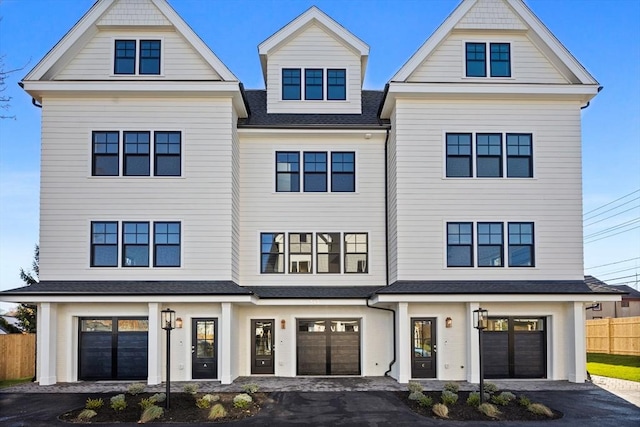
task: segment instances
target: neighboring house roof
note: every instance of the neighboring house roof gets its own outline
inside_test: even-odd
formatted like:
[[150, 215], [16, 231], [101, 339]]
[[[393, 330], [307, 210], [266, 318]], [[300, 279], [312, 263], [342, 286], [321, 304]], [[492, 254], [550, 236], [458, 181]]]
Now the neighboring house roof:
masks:
[[388, 121], [381, 121], [378, 117], [378, 112], [384, 93], [380, 91], [362, 90], [362, 114], [267, 114], [267, 94], [266, 90], [245, 90], [245, 100], [249, 107], [250, 113], [249, 117], [238, 120], [238, 128], [259, 127], [290, 128], [301, 127], [327, 127], [338, 128], [342, 127], [355, 128], [379, 128], [388, 126]]
[[581, 280], [489, 280], [467, 281], [411, 281], [397, 281], [389, 286], [380, 289], [376, 294], [588, 294], [594, 292]]
[[623, 294], [621, 298], [625, 300], [632, 299], [640, 299], [640, 291], [637, 290], [626, 285], [609, 285], [593, 276], [589, 275], [585, 275], [585, 282], [590, 288], [593, 292], [600, 293], [616, 293]]
[[[599, 84], [590, 74], [521, 0], [499, 0], [529, 28], [529, 37], [538, 47], [554, 64], [559, 70], [569, 72], [573, 77], [567, 76], [568, 80], [583, 84]], [[402, 82], [407, 80], [411, 75], [447, 37], [469, 12], [480, 0], [463, 0], [461, 4], [455, 9], [441, 25], [425, 42], [418, 50], [400, 69], [391, 79], [392, 82]]]
[[265, 83], [267, 79], [267, 56], [272, 52], [276, 50], [282, 45], [290, 40], [310, 25], [317, 24], [361, 57], [361, 80], [363, 80], [369, 53], [369, 46], [315, 6], [313, 6], [294, 19], [274, 34], [258, 45], [258, 49], [260, 57]]
[[[25, 81], [42, 79], [60, 62], [66, 63], [97, 31], [97, 22], [113, 7], [123, 0], [98, 0], [91, 8], [24, 78]], [[184, 37], [221, 77], [225, 81], [239, 81], [237, 77], [233, 74], [165, 0], [147, 0], [157, 8], [178, 33]]]
[[6, 295], [137, 295], [250, 295], [252, 292], [231, 281], [40, 281], [39, 283], [2, 292]]
[[369, 298], [381, 287], [375, 286], [249, 286], [247, 288], [254, 292], [260, 299], [276, 299], [308, 298], [315, 299], [348, 299], [352, 298], [356, 299]]

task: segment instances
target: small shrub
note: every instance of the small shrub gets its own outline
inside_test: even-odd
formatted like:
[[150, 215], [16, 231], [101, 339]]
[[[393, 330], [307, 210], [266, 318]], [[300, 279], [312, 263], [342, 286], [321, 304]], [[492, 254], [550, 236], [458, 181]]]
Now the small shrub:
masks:
[[227, 412], [223, 405], [219, 403], [218, 403], [212, 407], [209, 413], [208, 418], [208, 419], [213, 420], [226, 417], [227, 416]]
[[423, 387], [421, 383], [410, 381], [408, 384], [408, 389], [411, 393], [418, 392], [423, 392]]
[[452, 391], [446, 390], [444, 392], [443, 390], [441, 397], [442, 403], [446, 405], [446, 406], [450, 406], [456, 403], [458, 399], [458, 395]]
[[216, 402], [220, 400], [220, 396], [218, 395], [206, 394], [201, 398], [213, 403], [211, 402]]
[[441, 403], [435, 403], [432, 408], [432, 412], [437, 416], [441, 418], [448, 418], [448, 413], [449, 411], [447, 406]]
[[257, 384], [251, 383], [249, 384], [247, 384], [242, 387], [242, 391], [247, 394], [254, 394], [259, 390], [259, 386]]
[[110, 398], [110, 404], [111, 408], [115, 411], [120, 411], [124, 410], [127, 406], [127, 404], [125, 400], [125, 395], [123, 394], [119, 394], [114, 396]]
[[484, 403], [478, 406], [478, 410], [483, 414], [491, 418], [492, 418], [496, 419], [501, 413], [496, 406], [490, 403]]
[[466, 401], [467, 405], [475, 407], [478, 407], [480, 404], [480, 393], [476, 391], [470, 393]]
[[207, 409], [211, 407], [211, 401], [207, 399], [204, 396], [196, 400], [196, 406], [201, 409]]
[[253, 400], [250, 395], [249, 395], [245, 393], [243, 393], [236, 395], [233, 399], [233, 403], [234, 407], [242, 409], [245, 408], [249, 406]]
[[157, 393], [153, 395], [148, 399], [150, 400], [154, 403], [160, 403], [165, 401], [166, 399], [166, 394], [164, 393]]
[[499, 390], [497, 386], [493, 383], [489, 382], [485, 382], [484, 385], [484, 391], [487, 393], [495, 393]]
[[458, 393], [459, 389], [459, 385], [457, 383], [449, 382], [444, 385], [444, 390], [446, 391], [450, 391], [454, 393]]
[[151, 405], [143, 411], [143, 412], [138, 423], [145, 423], [153, 420], [162, 417], [164, 412], [163, 408], [155, 405]]
[[414, 401], [419, 401], [424, 395], [422, 391], [414, 391], [409, 394], [408, 399]]
[[93, 410], [100, 409], [104, 404], [104, 402], [102, 398], [94, 399], [88, 398], [86, 402], [85, 408], [88, 409]]
[[531, 403], [530, 399], [524, 395], [521, 395], [518, 401], [519, 405], [526, 407], [527, 407], [532, 404]]
[[97, 412], [91, 409], [84, 409], [76, 416], [77, 420], [82, 421], [87, 421], [96, 416]]
[[183, 391], [186, 393], [194, 395], [198, 392], [199, 388], [199, 385], [196, 383], [188, 383], [183, 386]]
[[132, 385], [131, 383], [127, 389], [127, 392], [132, 395], [136, 395], [144, 392], [146, 385], [142, 383], [133, 383]]
[[553, 417], [553, 413], [550, 408], [549, 408], [543, 404], [539, 403], [532, 403], [527, 407], [528, 411], [538, 415], [542, 415], [546, 416], [550, 418]]
[[150, 399], [152, 398], [144, 398], [139, 402], [139, 406], [143, 409], [141, 410], [144, 411], [155, 404], [155, 402]]
[[431, 407], [433, 404], [433, 400], [430, 396], [422, 395], [423, 396], [419, 398], [417, 402], [420, 407], [427, 408]]
[[513, 393], [509, 392], [503, 392], [498, 395], [496, 395], [492, 396], [491, 401], [495, 404], [502, 406], [505, 406], [509, 404], [509, 402], [515, 399], [515, 395]]

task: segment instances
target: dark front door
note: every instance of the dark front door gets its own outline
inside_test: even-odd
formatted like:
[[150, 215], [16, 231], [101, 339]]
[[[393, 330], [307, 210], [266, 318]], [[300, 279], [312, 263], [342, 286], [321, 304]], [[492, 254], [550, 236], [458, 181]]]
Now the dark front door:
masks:
[[411, 343], [412, 365], [412, 378], [436, 378], [436, 331], [435, 326], [436, 322], [436, 318], [428, 318], [418, 319], [414, 318], [412, 321], [412, 339]]
[[274, 340], [273, 331], [274, 319], [269, 320], [252, 320], [252, 331], [253, 335], [252, 344], [252, 363], [251, 374], [274, 374]]
[[192, 379], [213, 379], [217, 378], [217, 319], [209, 318], [194, 318], [192, 321]]

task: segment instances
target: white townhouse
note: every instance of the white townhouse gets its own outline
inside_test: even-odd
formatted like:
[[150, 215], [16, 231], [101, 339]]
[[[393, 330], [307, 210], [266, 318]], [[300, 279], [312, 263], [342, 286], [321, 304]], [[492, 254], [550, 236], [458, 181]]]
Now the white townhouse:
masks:
[[[258, 45], [266, 89], [247, 89], [164, 0], [99, 0], [20, 83], [42, 111], [40, 283], [0, 293], [1, 300], [38, 304], [38, 382], [43, 385], [84, 380], [144, 380], [153, 385], [164, 380], [166, 354], [160, 311], [171, 307], [180, 321], [171, 335], [171, 377], [175, 380], [208, 379], [229, 383], [239, 376], [391, 376], [403, 384], [413, 378], [478, 381], [478, 337], [472, 312], [481, 307], [490, 313], [484, 341], [486, 378], [543, 378], [581, 382], [585, 380], [585, 309], [595, 298], [584, 282], [582, 247], [581, 113], [601, 87], [521, 0], [464, 0], [381, 90], [362, 90], [370, 47], [314, 6]], [[619, 300], [620, 296], [598, 294], [598, 301]]]

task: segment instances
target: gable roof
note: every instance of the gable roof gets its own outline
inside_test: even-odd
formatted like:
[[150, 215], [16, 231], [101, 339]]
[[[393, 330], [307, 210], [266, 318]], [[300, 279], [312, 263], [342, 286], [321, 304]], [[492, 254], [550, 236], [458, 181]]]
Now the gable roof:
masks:
[[[98, 0], [89, 10], [42, 59], [23, 79], [23, 81], [41, 80], [46, 77], [55, 66], [61, 62], [66, 63], [98, 30], [97, 23], [117, 4], [124, 0]], [[202, 57], [218, 74], [225, 81], [239, 81], [237, 77], [233, 74], [165, 0], [147, 0], [152, 3], [180, 35], [184, 37]]]
[[590, 275], [585, 275], [585, 282], [594, 292], [601, 293], [618, 293], [623, 294], [622, 297], [624, 299], [640, 299], [640, 291], [626, 285], [609, 285], [603, 281], [595, 277]]
[[[533, 43], [560, 69], [570, 73], [575, 78], [567, 80], [576, 80], [581, 84], [599, 84], [589, 73], [524, 3], [522, 0], [499, 0], [507, 6], [529, 29], [529, 36]], [[463, 0], [459, 5], [391, 79], [391, 82], [405, 82], [411, 75], [435, 50], [464, 18], [475, 5], [488, 0]]]
[[301, 31], [313, 24], [317, 24], [325, 30], [361, 56], [361, 64], [362, 74], [361, 78], [363, 80], [369, 53], [369, 46], [315, 6], [313, 6], [294, 19], [271, 36], [258, 45], [259, 54], [264, 77], [266, 83], [267, 65], [267, 57], [269, 53], [277, 49], [292, 38]]

